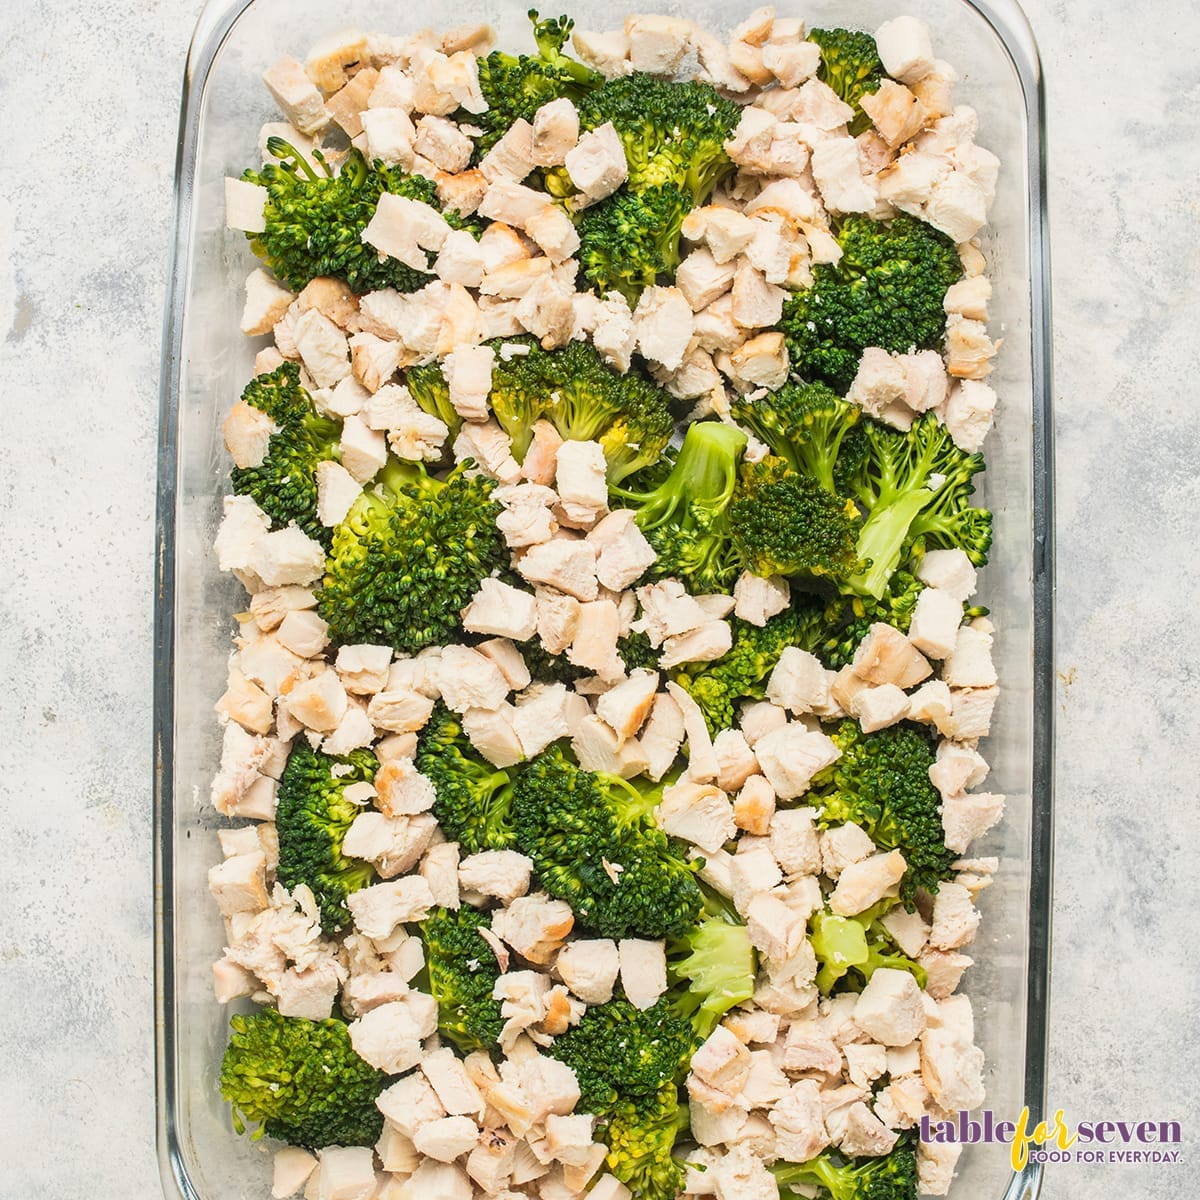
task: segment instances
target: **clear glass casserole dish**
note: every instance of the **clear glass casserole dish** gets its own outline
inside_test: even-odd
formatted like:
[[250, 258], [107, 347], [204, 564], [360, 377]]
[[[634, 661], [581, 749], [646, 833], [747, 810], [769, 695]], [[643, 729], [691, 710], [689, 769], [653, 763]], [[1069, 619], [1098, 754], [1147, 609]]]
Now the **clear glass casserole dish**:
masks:
[[[528, 36], [524, 0], [467, 0], [410, 16], [379, 0], [351, 0], [334, 8], [321, 0], [210, 0], [201, 15], [188, 57], [181, 112], [172, 266], [164, 331], [159, 454], [155, 709], [158, 1153], [164, 1193], [189, 1200], [258, 1199], [270, 1193], [270, 1158], [261, 1144], [234, 1136], [217, 1084], [229, 1014], [212, 998], [210, 965], [224, 941], [221, 920], [206, 891], [206, 869], [219, 858], [216, 830], [223, 821], [206, 802], [220, 747], [212, 705], [224, 688], [231, 616], [243, 600], [237, 581], [218, 572], [211, 548], [229, 478], [219, 423], [252, 372], [254, 344], [236, 330], [241, 284], [253, 261], [243, 235], [224, 228], [223, 180], [255, 161], [257, 127], [273, 115], [260, 73], [284, 53], [301, 54], [320, 34], [351, 25], [399, 33], [482, 20], [496, 26], [501, 45], [520, 46]], [[1003, 695], [986, 749], [994, 771], [989, 786], [1008, 794], [1007, 818], [972, 851], [1001, 857], [997, 883], [980, 897], [984, 920], [964, 989], [974, 1000], [979, 1040], [987, 1055], [987, 1105], [1001, 1120], [1014, 1120], [1025, 1105], [1036, 1123], [1044, 1107], [1052, 825], [1052, 441], [1049, 316], [1040, 65], [1029, 25], [1013, 0], [781, 0], [778, 14], [870, 29], [903, 11], [929, 22], [937, 51], [961, 72], [955, 99], [980, 111], [980, 142], [1000, 156], [1003, 170], [984, 245], [994, 286], [993, 325], [1006, 339], [992, 379], [1002, 402], [989, 450], [983, 498], [996, 514], [995, 545], [978, 597], [992, 609]], [[1040, 1165], [1014, 1175], [1006, 1146], [968, 1147], [951, 1194], [976, 1200], [1033, 1198], [1041, 1187]], [[711, 29], [727, 30], [746, 13], [717, 0], [703, 0], [686, 14]], [[596, 0], [562, 4], [584, 28], [610, 28], [617, 10]], [[640, 0], [630, 10], [670, 10], [671, 4]]]

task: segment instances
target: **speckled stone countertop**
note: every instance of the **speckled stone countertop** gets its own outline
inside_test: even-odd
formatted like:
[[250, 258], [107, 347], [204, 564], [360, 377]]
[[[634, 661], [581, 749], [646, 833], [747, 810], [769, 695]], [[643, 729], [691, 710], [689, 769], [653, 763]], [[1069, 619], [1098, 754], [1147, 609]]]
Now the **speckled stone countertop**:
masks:
[[[180, 78], [197, 0], [26, 0], [0, 14], [0, 112], [6, 113], [5, 166], [0, 172], [0, 372], [6, 443], [0, 490], [9, 579], [0, 596], [0, 670], [7, 683], [0, 768], [6, 794], [0, 920], [0, 1199], [147, 1200], [160, 1195], [154, 1146], [150, 707], [155, 437], [160, 337]], [[1200, 321], [1200, 74], [1195, 55], [1200, 23], [1184, 0], [1096, 7], [1079, 0], [1028, 0], [1047, 73], [1055, 293], [1058, 457], [1058, 801], [1050, 1102], [1074, 1120], [1172, 1118], [1184, 1122], [1185, 1155], [1194, 1157], [1200, 1125], [1200, 974], [1195, 966], [1200, 684], [1179, 602], [1200, 592], [1196, 536], [1200, 455], [1193, 350]], [[1044, 1194], [1057, 1200], [1128, 1196], [1159, 1200], [1195, 1192], [1186, 1166], [1073, 1165], [1050, 1169]]]

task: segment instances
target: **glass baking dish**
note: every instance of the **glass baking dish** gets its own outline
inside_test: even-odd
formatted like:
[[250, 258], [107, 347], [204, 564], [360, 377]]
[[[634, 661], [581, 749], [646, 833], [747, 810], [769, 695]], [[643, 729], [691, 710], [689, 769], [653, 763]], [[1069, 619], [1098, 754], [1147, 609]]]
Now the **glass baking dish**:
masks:
[[[193, 1200], [259, 1199], [269, 1194], [270, 1158], [263, 1145], [234, 1135], [216, 1083], [229, 1015], [212, 997], [210, 966], [224, 942], [221, 921], [207, 894], [206, 871], [219, 857], [216, 830], [222, 821], [206, 802], [219, 751], [219, 733], [212, 706], [224, 687], [231, 619], [244, 597], [237, 582], [219, 573], [210, 550], [229, 473], [219, 427], [224, 413], [250, 376], [255, 345], [237, 331], [241, 284], [253, 261], [243, 235], [224, 228], [223, 180], [255, 162], [258, 125], [275, 116], [259, 75], [283, 53], [302, 55], [318, 35], [351, 25], [397, 33], [483, 20], [497, 27], [501, 45], [522, 46], [529, 40], [525, 0], [441, 0], [410, 16], [393, 3], [361, 0], [210, 0], [201, 14], [187, 61], [176, 172], [174, 242], [164, 334], [159, 445], [155, 708], [158, 1154], [165, 1195]], [[988, 746], [993, 787], [1008, 794], [1007, 818], [976, 850], [1002, 858], [997, 883], [981, 896], [984, 919], [965, 989], [975, 1000], [978, 1036], [987, 1055], [987, 1108], [1012, 1121], [1026, 1104], [1036, 1122], [1044, 1105], [1051, 858], [1052, 716], [1052, 523], [1050, 349], [1040, 66], [1028, 23], [1013, 0], [780, 0], [778, 14], [872, 29], [897, 12], [911, 12], [930, 23], [938, 52], [960, 70], [957, 98], [980, 111], [980, 141], [1002, 157], [1002, 176], [984, 247], [994, 284], [993, 323], [1006, 338], [993, 381], [1002, 406], [990, 443], [984, 498], [996, 514], [995, 548], [980, 589], [998, 627], [997, 662], [1005, 689]], [[1036, 1197], [1042, 1176], [1034, 1163], [1015, 1176], [1004, 1145], [967, 1148], [952, 1195], [982, 1200]], [[729, 29], [754, 6], [699, 0], [686, 15], [715, 30]], [[618, 11], [602, 0], [574, 0], [563, 4], [584, 28], [610, 28]], [[671, 10], [673, 5], [637, 0], [631, 11]]]

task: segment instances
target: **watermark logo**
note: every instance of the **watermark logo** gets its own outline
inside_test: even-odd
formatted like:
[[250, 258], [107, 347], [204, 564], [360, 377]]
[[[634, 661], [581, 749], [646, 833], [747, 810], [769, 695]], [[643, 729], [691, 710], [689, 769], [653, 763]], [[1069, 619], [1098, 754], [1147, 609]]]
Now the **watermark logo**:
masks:
[[1062, 1109], [1056, 1110], [1051, 1121], [1041, 1121], [1031, 1127], [1030, 1111], [1026, 1106], [1015, 1121], [999, 1120], [991, 1110], [982, 1110], [975, 1113], [959, 1112], [955, 1120], [934, 1121], [927, 1113], [920, 1120], [921, 1142], [947, 1144], [1003, 1144], [1011, 1146], [1011, 1160], [1014, 1171], [1021, 1171], [1028, 1162], [1101, 1162], [1146, 1164], [1179, 1163], [1182, 1154], [1177, 1148], [1183, 1139], [1179, 1121], [1121, 1120], [1085, 1121], [1073, 1126], [1066, 1120]]

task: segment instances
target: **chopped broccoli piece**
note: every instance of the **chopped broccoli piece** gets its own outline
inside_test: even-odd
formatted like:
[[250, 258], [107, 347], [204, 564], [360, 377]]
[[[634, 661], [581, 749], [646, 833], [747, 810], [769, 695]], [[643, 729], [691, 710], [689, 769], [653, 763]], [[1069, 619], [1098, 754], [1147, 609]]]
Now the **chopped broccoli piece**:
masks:
[[820, 47], [821, 59], [817, 78], [829, 86], [847, 104], [855, 110], [848, 129], [852, 136], [857, 136], [871, 127], [871, 120], [861, 107], [862, 96], [876, 92], [886, 76], [874, 37], [867, 33], [843, 28], [812, 29], [807, 39]]
[[901, 884], [901, 897], [911, 912], [917, 888], [936, 893], [940, 881], [948, 878], [956, 854], [945, 846], [945, 835], [940, 814], [940, 797], [927, 772], [936, 759], [931, 737], [925, 729], [908, 721], [871, 733], [864, 733], [856, 720], [842, 720], [830, 735], [842, 754], [837, 762], [817, 775], [805, 799], [819, 810], [819, 823], [824, 827], [854, 822], [865, 830], [877, 847], [886, 850], [900, 849], [908, 866]]
[[477, 154], [485, 155], [518, 119], [531, 121], [539, 108], [550, 101], [563, 97], [576, 101], [602, 83], [602, 76], [562, 52], [574, 24], [567, 16], [542, 20], [535, 9], [528, 12], [538, 53], [534, 56], [493, 51], [479, 61], [479, 83], [488, 107], [483, 114], [460, 112], [461, 119], [484, 130], [477, 142]]
[[[336, 174], [318, 150], [313, 153], [324, 170], [318, 171], [288, 142], [274, 136], [268, 140], [268, 150], [281, 161], [244, 173], [242, 179], [268, 189], [268, 198], [264, 209], [265, 231], [248, 235], [253, 251], [289, 289], [300, 291], [315, 277], [330, 276], [344, 280], [356, 294], [391, 288], [404, 292], [417, 291], [433, 277], [387, 256], [381, 261], [377, 250], [363, 242], [361, 235], [373, 216], [381, 194], [389, 192], [439, 207], [435, 182], [380, 163], [369, 165], [358, 150], [351, 150]], [[456, 214], [445, 214], [452, 224], [462, 224], [452, 219]]]
[[461, 718], [447, 709], [439, 702], [419, 738], [415, 762], [419, 771], [432, 781], [436, 795], [433, 813], [448, 838], [458, 842], [464, 854], [473, 854], [484, 850], [512, 848], [516, 840], [511, 820], [513, 775], [488, 763], [478, 755], [464, 733]]
[[265, 1008], [251, 1014], [231, 1017], [232, 1034], [223, 1058], [220, 1083], [222, 1095], [231, 1106], [234, 1127], [239, 1134], [245, 1132], [246, 1121], [262, 1123], [252, 1136], [256, 1139], [266, 1135], [293, 1144], [315, 1149], [331, 1146], [371, 1146], [378, 1140], [384, 1120], [374, 1101], [390, 1079], [360, 1058], [352, 1047], [345, 1022], [334, 1019], [316, 1021], [282, 1016], [275, 1008]]
[[900, 950], [879, 919], [898, 903], [894, 900], [886, 900], [852, 917], [836, 915], [827, 909], [820, 910], [810, 918], [809, 938], [820, 967], [815, 981], [822, 995], [829, 995], [841, 979], [853, 970], [861, 979], [860, 987], [868, 982], [876, 969], [883, 967], [908, 971], [913, 974], [919, 986], [924, 989], [927, 981], [926, 970]]
[[293, 521], [304, 533], [328, 548], [331, 532], [318, 520], [316, 470], [318, 463], [338, 458], [341, 423], [318, 412], [306, 390], [300, 385], [298, 364], [286, 361], [272, 372], [255, 377], [242, 392], [242, 400], [270, 416], [278, 428], [270, 438], [265, 458], [258, 467], [234, 468], [230, 475], [234, 493], [249, 496], [271, 519], [273, 528], [282, 528]]
[[494, 1047], [504, 1023], [500, 1003], [491, 996], [500, 971], [493, 949], [479, 934], [480, 928], [491, 928], [490, 914], [465, 906], [456, 911], [437, 909], [420, 924], [430, 991], [438, 1005], [438, 1029], [441, 1036], [450, 1040], [464, 1053]]
[[381, 471], [377, 485], [363, 491], [335, 532], [317, 607], [334, 642], [386, 644], [409, 654], [447, 641], [459, 627], [461, 610], [468, 604], [483, 578], [507, 564], [509, 555], [495, 520], [499, 507], [493, 500], [494, 480], [468, 473], [469, 461], [459, 465], [444, 481], [434, 478], [418, 465], [392, 461]]
[[839, 669], [851, 662], [859, 645], [875, 623], [886, 623], [905, 633], [909, 630], [914, 609], [924, 586], [922, 582], [905, 570], [898, 570], [891, 576], [883, 597], [878, 600], [851, 594], [838, 596], [830, 601], [825, 608], [822, 640], [814, 651], [829, 668]]
[[656, 824], [651, 813], [661, 798], [661, 787], [644, 790], [616, 776], [582, 770], [556, 746], [544, 751], [527, 766], [514, 785], [511, 810], [517, 848], [532, 859], [541, 886], [551, 895], [569, 903], [579, 924], [605, 937], [661, 937], [679, 935], [693, 924], [702, 904], [694, 865], [677, 852]]
[[344, 855], [342, 845], [349, 828], [361, 809], [343, 797], [347, 785], [373, 781], [379, 763], [369, 750], [356, 750], [343, 757], [331, 757], [313, 749], [302, 737], [293, 746], [279, 783], [275, 821], [279, 844], [278, 881], [291, 890], [302, 883], [311, 890], [319, 907], [322, 929], [327, 933], [335, 933], [351, 924], [346, 897], [375, 880], [375, 871], [370, 863]]
[[835, 1151], [827, 1150], [816, 1158], [801, 1164], [777, 1163], [771, 1168], [782, 1193], [794, 1185], [817, 1185], [832, 1200], [918, 1200], [916, 1157], [911, 1146], [905, 1141], [898, 1144], [891, 1153], [883, 1157], [846, 1160]]
[[845, 216], [835, 234], [843, 252], [839, 262], [814, 265], [812, 286], [797, 292], [785, 302], [781, 326], [787, 341], [793, 368], [809, 381], [822, 381], [844, 394], [852, 382], [866, 347], [880, 347], [893, 352], [940, 348], [947, 320], [943, 305], [946, 289], [961, 277], [962, 269], [953, 240], [917, 218], [902, 213], [886, 223], [867, 216]]
[[653, 1096], [620, 1101], [607, 1116], [600, 1134], [609, 1147], [606, 1168], [641, 1200], [676, 1200], [683, 1187], [684, 1171], [682, 1163], [673, 1156], [674, 1145], [688, 1122], [688, 1108], [680, 1102], [676, 1085], [669, 1083], [663, 1085]]
[[410, 366], [404, 373], [404, 382], [412, 398], [425, 413], [442, 421], [448, 428], [450, 441], [455, 439], [464, 421], [450, 401], [449, 387], [441, 368], [436, 361]]

